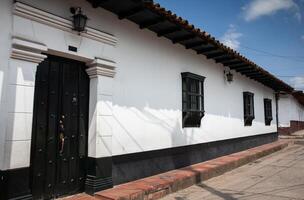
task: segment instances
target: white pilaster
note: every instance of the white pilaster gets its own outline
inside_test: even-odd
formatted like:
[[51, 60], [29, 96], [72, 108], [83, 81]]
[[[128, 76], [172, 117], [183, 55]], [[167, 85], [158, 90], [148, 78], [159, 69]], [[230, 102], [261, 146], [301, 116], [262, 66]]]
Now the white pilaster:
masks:
[[4, 151], [4, 169], [10, 169], [28, 167], [30, 162], [31, 136], [32, 128], [33, 106], [34, 97], [35, 75], [38, 64], [44, 60], [47, 56], [40, 53], [47, 50], [46, 46], [33, 40], [14, 36], [12, 39], [12, 48], [9, 62], [8, 81], [7, 87], [6, 108], [7, 115], [6, 122], [6, 127]]
[[113, 100], [113, 81], [115, 73], [115, 63], [111, 61], [105, 60], [100, 58], [96, 58], [93, 62], [87, 64], [89, 68], [86, 71], [90, 78], [90, 93], [89, 116], [89, 131], [88, 142], [89, 140], [88, 149], [88, 156], [96, 158], [107, 157], [112, 156], [112, 129], [111, 125], [113, 120], [112, 108]]

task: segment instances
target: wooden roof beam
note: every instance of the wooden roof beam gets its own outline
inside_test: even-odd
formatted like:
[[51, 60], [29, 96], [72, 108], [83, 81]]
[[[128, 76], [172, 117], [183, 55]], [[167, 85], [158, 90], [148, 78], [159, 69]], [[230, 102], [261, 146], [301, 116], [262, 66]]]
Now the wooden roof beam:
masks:
[[223, 61], [222, 64], [224, 64], [232, 62], [239, 61], [238, 59], [234, 58], [234, 59], [226, 61]]
[[218, 57], [221, 56], [225, 55], [227, 53], [220, 51], [212, 53], [207, 53], [206, 56], [208, 59], [213, 59]]
[[194, 35], [193, 34], [189, 35], [183, 36], [176, 38], [172, 39], [173, 44], [174, 44], [185, 41], [193, 39], [197, 36]]
[[259, 73], [259, 78], [263, 78], [267, 77], [269, 79], [267, 80], [272, 80], [269, 76], [259, 71], [254, 71]]
[[97, 8], [98, 7], [103, 3], [109, 0], [88, 0], [86, 1], [90, 2], [93, 8]]
[[152, 0], [132, 0], [133, 2], [138, 3], [150, 3], [154, 1]]
[[242, 63], [239, 63], [235, 64], [229, 65], [229, 68], [234, 70], [247, 69], [252, 69], [252, 67], [250, 65]]
[[216, 63], [221, 63], [226, 61], [230, 61], [234, 59], [235, 58], [229, 55], [225, 56], [227, 57], [218, 58], [214, 59], [216, 60]]
[[149, 27], [160, 23], [166, 20], [163, 18], [158, 18], [144, 22], [139, 25], [140, 29], [144, 29]]
[[118, 14], [118, 18], [121, 20], [136, 14], [137, 13], [143, 10], [143, 7], [141, 6], [137, 7], [136, 7], [127, 11], [122, 12]]
[[266, 80], [263, 80], [255, 78], [250, 78], [261, 83], [265, 85], [276, 85], [276, 83]]
[[280, 86], [273, 83], [274, 82], [262, 81], [257, 81], [275, 90], [277, 90], [281, 87]]
[[256, 76], [252, 76], [250, 77], [256, 80], [270, 83], [274, 83], [273, 80], [265, 79], [265, 77], [261, 76], [260, 77]]
[[218, 49], [217, 47], [207, 47], [200, 50], [197, 50], [197, 54], [201, 54], [209, 52], [214, 51]]
[[188, 44], [186, 44], [186, 49], [188, 49], [198, 47], [204, 45], [205, 45], [209, 44], [205, 41], [201, 41], [197, 42]]
[[169, 28], [164, 30], [157, 33], [158, 37], [161, 37], [165, 35], [177, 32], [181, 30], [181, 28], [177, 27], [171, 27], [173, 28]]
[[238, 66], [237, 67], [241, 65], [242, 63], [243, 65], [243, 62], [238, 60], [230, 60], [232, 61], [223, 62], [222, 64], [225, 66], [229, 66], [231, 69], [231, 67], [234, 68], [234, 66]]
[[257, 76], [251, 76], [260, 80], [268, 80], [272, 81], [274, 80], [270, 78], [266, 75], [262, 75], [264, 74]]
[[237, 72], [242, 73], [254, 72], [257, 70], [255, 69], [254, 69], [248, 66], [249, 67], [237, 68], [235, 69]]
[[242, 73], [243, 75], [250, 76], [252, 78], [256, 77], [260, 75], [263, 75], [259, 72], [251, 72], [249, 73]]
[[246, 72], [238, 72], [242, 74], [242, 75], [246, 75], [247, 76], [248, 75], [252, 77], [255, 75], [262, 75], [260, 73], [254, 70]]

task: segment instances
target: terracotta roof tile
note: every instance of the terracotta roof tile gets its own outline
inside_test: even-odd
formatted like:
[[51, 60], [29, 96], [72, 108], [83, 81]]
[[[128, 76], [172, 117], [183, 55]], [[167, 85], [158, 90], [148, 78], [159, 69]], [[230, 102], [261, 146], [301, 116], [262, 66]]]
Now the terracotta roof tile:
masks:
[[[141, 12], [141, 15], [149, 15], [160, 17], [164, 19], [168, 22], [180, 29], [192, 34], [196, 37], [207, 43], [209, 47], [205, 47], [203, 50], [214, 51], [213, 47], [220, 52], [224, 52], [224, 57], [231, 57], [227, 60], [222, 60], [216, 61], [235, 70], [242, 74], [259, 82], [271, 88], [277, 92], [285, 92], [291, 94], [293, 94], [294, 88], [270, 73], [238, 52], [229, 47], [225, 45], [205, 31], [201, 29], [196, 27], [185, 19], [177, 15], [173, 12], [163, 7], [159, 4], [152, 1], [154, 0], [124, 0], [132, 5], [136, 5], [137, 6], [132, 8], [134, 9], [139, 7], [145, 10], [150, 12]], [[109, 0], [105, 1], [101, 0], [86, 0], [92, 3], [92, 5], [98, 5], [119, 15], [122, 11], [126, 12], [125, 4], [119, 4], [119, 0]], [[120, 19], [127, 18], [140, 25], [142, 19], [140, 16], [137, 20], [135, 19], [130, 19], [129, 16], [120, 18]], [[206, 51], [202, 51], [194, 49], [197, 53], [201, 53], [207, 55]], [[293, 95], [297, 99], [304, 105], [304, 101], [300, 101], [299, 98], [300, 95]], [[155, 30], [151, 30], [159, 34], [159, 36], [164, 36], [164, 34], [160, 34]], [[173, 41], [175, 39], [167, 38]], [[239, 59], [240, 63], [234, 63], [238, 61]], [[132, 12], [131, 16], [135, 14]], [[209, 58], [213, 59], [212, 57]]]
[[180, 17], [168, 10], [163, 7], [160, 6], [160, 4], [151, 2], [146, 2], [148, 3], [145, 3], [146, 8], [164, 17], [172, 22], [181, 26], [185, 29], [191, 31], [196, 34], [197, 34], [213, 44], [219, 48], [225, 51], [230, 55], [234, 56], [238, 59], [241, 60], [246, 63], [255, 67], [255, 69], [272, 78], [276, 81], [285, 86], [289, 92], [293, 91], [293, 88], [267, 71], [236, 51], [217, 40], [208, 33], [207, 32], [195, 27], [193, 24], [189, 24], [189, 22], [181, 17]]

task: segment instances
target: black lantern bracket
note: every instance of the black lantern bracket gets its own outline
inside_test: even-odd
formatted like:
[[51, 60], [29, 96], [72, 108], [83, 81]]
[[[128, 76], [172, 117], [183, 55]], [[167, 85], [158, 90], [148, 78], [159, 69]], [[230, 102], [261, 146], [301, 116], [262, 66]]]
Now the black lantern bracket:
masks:
[[79, 32], [77, 33], [85, 32], [85, 30], [88, 18], [87, 16], [83, 14], [81, 7], [71, 7], [70, 10], [70, 12], [74, 15], [72, 16], [73, 20], [73, 30]]

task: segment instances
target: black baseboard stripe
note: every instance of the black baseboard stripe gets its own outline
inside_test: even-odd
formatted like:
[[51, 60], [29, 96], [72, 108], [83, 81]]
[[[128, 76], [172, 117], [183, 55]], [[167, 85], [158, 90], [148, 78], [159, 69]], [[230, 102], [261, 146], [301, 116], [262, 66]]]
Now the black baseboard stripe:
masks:
[[85, 183], [85, 192], [89, 194], [93, 194], [98, 191], [99, 191], [113, 187], [112, 174], [112, 157], [96, 158], [88, 157], [87, 160], [87, 177]]
[[112, 174], [114, 185], [123, 183], [146, 177], [165, 172], [171, 170], [187, 166], [198, 163], [218, 157], [255, 147], [278, 140], [278, 136], [277, 132], [231, 139], [212, 142], [165, 149], [129, 154], [116, 156], [112, 157], [113, 164], [112, 167]]
[[[185, 146], [151, 151], [142, 152], [105, 158], [87, 158], [87, 176], [85, 184], [85, 192], [90, 194], [113, 187], [115, 185], [154, 175], [201, 162], [254, 147], [275, 141], [276, 141], [279, 135], [275, 132], [266, 134], [231, 139], [213, 142]], [[0, 200], [27, 200], [32, 199], [30, 184], [30, 168], [11, 169], [11, 170], [0, 171]]]
[[30, 169], [31, 168], [27, 167], [25, 168], [13, 169], [2, 171], [0, 171], [0, 175], [1, 179], [0, 180], [0, 199], [7, 200], [7, 199], [12, 200], [27, 200], [32, 199], [32, 197], [30, 187]]

